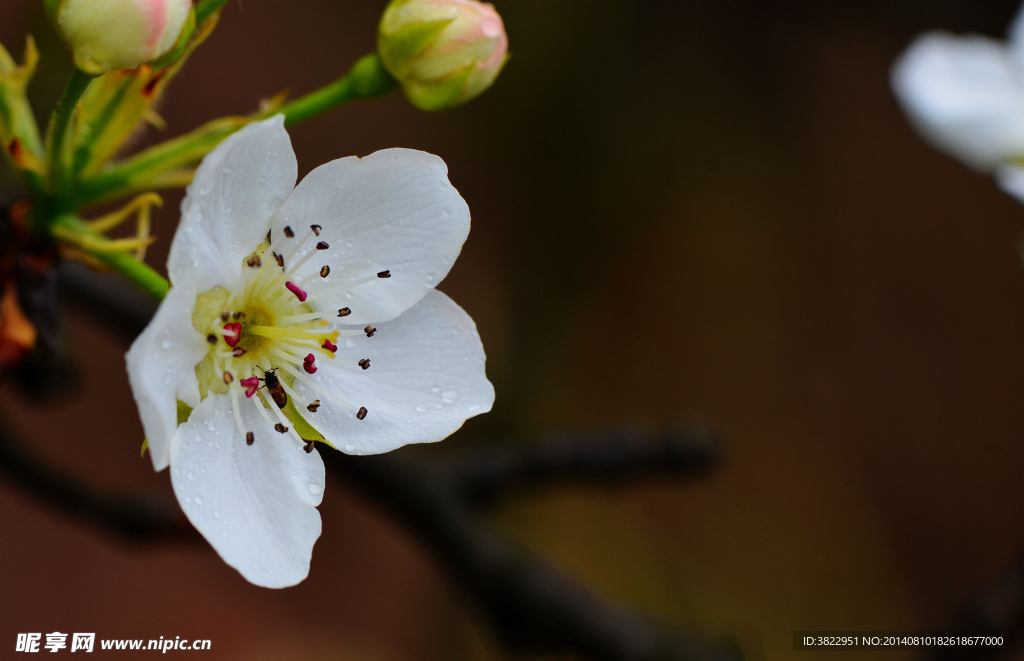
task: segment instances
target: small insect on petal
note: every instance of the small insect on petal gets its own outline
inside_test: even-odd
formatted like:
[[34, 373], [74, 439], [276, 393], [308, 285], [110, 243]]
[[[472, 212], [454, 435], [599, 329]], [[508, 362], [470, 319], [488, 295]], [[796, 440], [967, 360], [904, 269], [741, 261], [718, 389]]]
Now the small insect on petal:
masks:
[[224, 333], [224, 340], [230, 348], [235, 348], [238, 344], [241, 338], [242, 330], [241, 324], [236, 322], [224, 324], [225, 335]]
[[321, 405], [319, 398], [311, 403], [307, 406], [307, 410], [313, 413], [317, 412], [318, 409]]
[[289, 428], [278, 422], [275, 426], [275, 430], [282, 434], [289, 432]]
[[361, 420], [365, 419], [368, 413], [368, 411], [365, 407], [361, 407], [357, 413], [356, 416], [359, 420]]
[[304, 302], [308, 299], [308, 294], [303, 290], [295, 284], [289, 281], [285, 283], [286, 288], [290, 291], [297, 297], [300, 302]]
[[352, 314], [352, 312], [350, 308], [347, 307], [339, 309], [338, 313], [338, 317], [346, 317]]
[[254, 433], [250, 431], [246, 433], [246, 442], [249, 446], [253, 445], [255, 439], [254, 434]]
[[338, 348], [336, 344], [335, 344], [329, 339], [325, 339], [321, 347], [331, 352], [336, 352]]

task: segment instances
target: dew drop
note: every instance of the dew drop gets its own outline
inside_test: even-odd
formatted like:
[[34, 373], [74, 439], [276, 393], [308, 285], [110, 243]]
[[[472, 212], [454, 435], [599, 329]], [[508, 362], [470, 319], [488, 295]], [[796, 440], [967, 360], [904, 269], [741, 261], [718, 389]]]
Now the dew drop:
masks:
[[162, 343], [162, 347], [166, 350], [170, 350], [173, 346], [172, 342], [168, 340], [164, 340]]
[[346, 444], [344, 448], [346, 452], [350, 452], [348, 453], [354, 452], [356, 448], [353, 444]]
[[193, 472], [189, 471], [187, 474], [187, 478], [189, 481], [193, 481], [195, 480], [195, 476]]
[[323, 486], [316, 483], [311, 482], [307, 485], [311, 494], [316, 495], [323, 493]]
[[421, 404], [421, 405], [416, 406], [415, 410], [419, 412], [425, 412], [429, 409], [426, 406]]
[[200, 496], [196, 496], [195, 499], [195, 503], [198, 507], [203, 505], [203, 500]]
[[479, 411], [481, 408], [481, 406], [476, 404], [472, 404], [474, 405], [471, 405], [467, 408], [468, 412], [473, 413]]
[[451, 404], [455, 403], [458, 399], [458, 392], [455, 390], [447, 390], [442, 395], [442, 401], [446, 404]]
[[216, 519], [220, 519], [221, 517], [220, 513], [215, 511], [212, 516]]

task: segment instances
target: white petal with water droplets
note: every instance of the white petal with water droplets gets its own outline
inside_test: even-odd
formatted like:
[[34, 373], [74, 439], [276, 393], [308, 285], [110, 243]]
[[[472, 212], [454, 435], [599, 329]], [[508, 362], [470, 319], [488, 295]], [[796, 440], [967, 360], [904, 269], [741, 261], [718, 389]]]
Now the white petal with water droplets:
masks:
[[324, 464], [317, 450], [308, 454], [291, 435], [278, 433], [263, 420], [251, 401], [243, 399], [241, 409], [243, 425], [256, 436], [254, 444], [250, 447], [234, 421], [230, 397], [223, 395], [211, 395], [194, 410], [188, 422], [181, 426], [173, 439], [171, 459], [171, 474], [175, 494], [189, 519], [227, 563], [256, 585], [277, 588], [295, 585], [308, 575], [312, 549], [321, 532], [321, 520], [316, 508], [321, 502], [325, 481]]
[[[361, 159], [353, 157], [333, 161], [314, 170], [302, 180], [274, 218], [273, 242], [284, 253], [307, 235], [310, 224], [322, 226], [321, 236], [295, 258], [315, 249], [316, 241], [324, 241], [330, 246], [298, 270], [297, 279], [317, 273], [326, 264], [332, 271], [327, 282], [316, 282], [308, 288], [311, 294], [390, 269], [391, 278], [373, 280], [344, 293], [339, 292], [316, 300], [318, 309], [351, 308], [352, 314], [346, 321], [358, 324], [391, 320], [416, 303], [445, 277], [458, 256], [470, 230], [469, 207], [448, 180], [446, 164], [439, 158], [427, 153], [405, 149], [386, 149]], [[286, 225], [296, 233], [293, 240], [283, 238]]]
[[305, 416], [338, 449], [351, 454], [372, 454], [386, 452], [407, 444], [439, 441], [458, 430], [466, 419], [489, 411], [494, 401], [494, 390], [485, 373], [485, 354], [474, 323], [467, 313], [443, 293], [432, 290], [422, 301], [396, 319], [379, 325], [374, 338], [356, 337], [351, 349], [346, 342], [338, 351], [339, 359], [353, 361], [366, 357], [371, 358], [371, 367], [366, 371], [326, 359], [318, 361], [319, 369], [312, 379], [326, 390], [357, 406], [365, 406], [370, 413], [362, 422], [356, 418], [355, 411], [316, 393], [298, 381], [295, 385], [299, 393], [322, 402], [319, 412]]
[[176, 286], [193, 281], [199, 294], [218, 286], [233, 288], [242, 273], [242, 262], [266, 237], [273, 215], [294, 188], [297, 177], [297, 163], [289, 137], [283, 126], [283, 115], [249, 125], [225, 140], [204, 159], [187, 191], [182, 207], [182, 217], [172, 245], [168, 265], [171, 282]]
[[193, 407], [199, 404], [199, 389], [194, 367], [210, 349], [204, 338], [192, 327], [191, 318], [196, 296], [189, 286], [172, 288], [161, 304], [154, 318], [133, 344], [126, 357], [129, 380], [148, 442], [148, 450], [156, 471], [164, 470], [170, 461], [170, 442], [177, 426], [177, 401], [180, 400]]

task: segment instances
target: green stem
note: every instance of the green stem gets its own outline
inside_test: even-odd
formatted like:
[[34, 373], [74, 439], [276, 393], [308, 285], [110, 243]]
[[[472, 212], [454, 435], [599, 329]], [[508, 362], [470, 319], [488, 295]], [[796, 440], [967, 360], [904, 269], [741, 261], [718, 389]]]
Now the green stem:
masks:
[[126, 252], [108, 252], [89, 250], [76, 241], [76, 237], [104, 238], [99, 234], [94, 232], [78, 218], [68, 213], [58, 217], [52, 226], [52, 231], [55, 236], [77, 247], [91, 257], [99, 261], [133, 282], [143, 291], [159, 300], [166, 296], [170, 287], [169, 281], [147, 265]]
[[394, 90], [399, 83], [387, 72], [376, 53], [360, 58], [348, 74], [333, 83], [289, 103], [278, 109], [256, 114], [246, 118], [225, 118], [211, 122], [189, 133], [154, 146], [99, 174], [80, 183], [78, 200], [83, 206], [120, 199], [152, 188], [154, 183], [169, 172], [195, 166], [224, 139], [252, 121], [257, 121], [278, 113], [284, 114], [286, 125], [291, 126], [357, 100], [378, 98]]
[[83, 94], [93, 79], [93, 78], [76, 67], [51, 117], [48, 133], [49, 146], [48, 157], [51, 179], [51, 185], [54, 191], [65, 192], [70, 186], [71, 181], [70, 172], [65, 166], [64, 144], [70, 123], [76, 107]]

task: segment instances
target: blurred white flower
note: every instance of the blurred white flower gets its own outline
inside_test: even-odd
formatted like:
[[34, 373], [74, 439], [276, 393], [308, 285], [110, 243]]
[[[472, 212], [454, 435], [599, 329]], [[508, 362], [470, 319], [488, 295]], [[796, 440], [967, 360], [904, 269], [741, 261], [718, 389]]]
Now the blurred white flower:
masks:
[[930, 32], [918, 37], [896, 61], [891, 72], [892, 87], [904, 110], [922, 136], [938, 149], [957, 158], [976, 170], [993, 173], [1005, 191], [1024, 202], [1024, 53], [1024, 9], [1011, 24], [1007, 41], [1003, 42], [977, 35], [957, 36], [942, 31]]
[[471, 228], [468, 206], [447, 180], [447, 167], [439, 158], [420, 152], [396, 149], [334, 161], [315, 169], [296, 188], [297, 164], [281, 115], [242, 129], [206, 157], [188, 190], [167, 266], [173, 287], [155, 317], [127, 354], [128, 372], [157, 471], [170, 465], [173, 488], [186, 515], [228, 564], [257, 586], [286, 587], [307, 577], [313, 544], [322, 530], [317, 508], [324, 492], [324, 465], [313, 444], [322, 441], [351, 454], [381, 454], [407, 444], [441, 440], [458, 429], [466, 419], [489, 410], [495, 394], [485, 375], [485, 355], [471, 317], [434, 286], [446, 276]]

